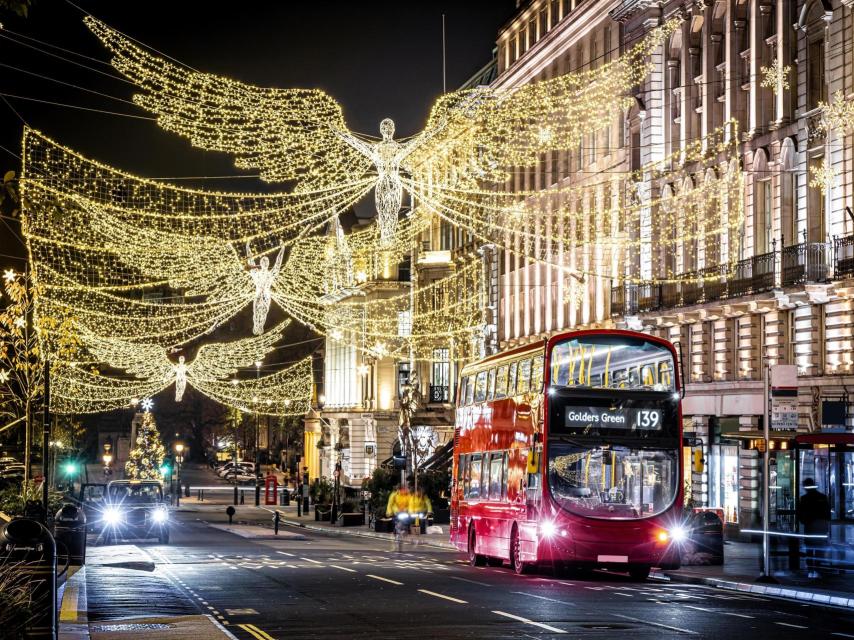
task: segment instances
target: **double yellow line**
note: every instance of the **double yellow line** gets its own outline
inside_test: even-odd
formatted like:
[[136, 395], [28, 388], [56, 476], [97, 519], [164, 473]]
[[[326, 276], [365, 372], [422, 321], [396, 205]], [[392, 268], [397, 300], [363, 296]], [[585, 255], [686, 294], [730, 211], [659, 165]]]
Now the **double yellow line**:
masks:
[[239, 624], [238, 626], [243, 629], [249, 633], [258, 640], [276, 640], [274, 638], [264, 631], [254, 625], [250, 624]]

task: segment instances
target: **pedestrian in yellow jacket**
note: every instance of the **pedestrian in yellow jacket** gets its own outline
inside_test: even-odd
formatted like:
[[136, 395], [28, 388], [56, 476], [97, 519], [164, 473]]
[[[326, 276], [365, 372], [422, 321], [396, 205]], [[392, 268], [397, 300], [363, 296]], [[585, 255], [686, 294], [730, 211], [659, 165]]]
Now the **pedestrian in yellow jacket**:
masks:
[[391, 493], [387, 504], [386, 515], [388, 517], [395, 517], [400, 513], [409, 512], [410, 494], [407, 486], [403, 486]]

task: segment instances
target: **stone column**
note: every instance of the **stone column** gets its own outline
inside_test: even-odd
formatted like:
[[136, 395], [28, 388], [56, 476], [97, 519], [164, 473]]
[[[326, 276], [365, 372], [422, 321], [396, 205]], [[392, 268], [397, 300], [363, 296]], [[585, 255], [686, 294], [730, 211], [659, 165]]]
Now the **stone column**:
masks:
[[316, 410], [311, 408], [304, 418], [304, 449], [302, 466], [308, 467], [308, 471], [310, 480], [314, 480], [320, 476], [320, 454], [317, 446], [321, 436], [321, 426], [320, 415]]

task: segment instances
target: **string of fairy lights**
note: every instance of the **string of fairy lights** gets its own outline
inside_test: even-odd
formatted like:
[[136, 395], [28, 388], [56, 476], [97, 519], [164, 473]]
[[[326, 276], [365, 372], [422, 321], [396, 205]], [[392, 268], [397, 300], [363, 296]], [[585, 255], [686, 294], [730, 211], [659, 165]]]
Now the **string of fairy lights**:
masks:
[[[383, 120], [380, 141], [348, 131], [340, 104], [321, 90], [261, 88], [194, 70], [163, 58], [89, 15], [84, 21], [112, 54], [112, 66], [140, 90], [132, 101], [155, 116], [158, 124], [202, 149], [232, 154], [238, 168], [255, 170], [264, 181], [289, 184], [288, 192], [260, 194], [199, 190], [135, 176], [92, 160], [27, 127], [23, 142], [23, 228], [40, 294], [36, 308], [42, 316], [72, 319], [82, 352], [57, 368], [54, 410], [78, 413], [118, 408], [174, 385], [178, 401], [188, 386], [220, 402], [243, 410], [280, 415], [307, 411], [313, 384], [310, 358], [265, 376], [240, 376], [285, 338], [285, 324], [266, 327], [271, 305], [330, 340], [355, 346], [365, 358], [432, 359], [435, 347], [452, 344], [456, 358], [475, 358], [483, 332], [489, 268], [480, 254], [459, 252], [438, 279], [397, 281], [399, 265], [419, 254], [422, 241], [439, 220], [483, 244], [495, 245], [521, 263], [542, 265], [569, 279], [566, 296], [577, 306], [594, 280], [675, 282], [692, 265], [718, 263], [728, 268], [735, 263], [744, 222], [742, 171], [736, 170], [738, 133], [733, 122], [631, 172], [602, 172], [580, 180], [558, 180], [540, 189], [526, 188], [520, 176], [574, 156], [590, 132], [609, 127], [635, 103], [634, 92], [653, 70], [653, 55], [679, 27], [678, 19], [665, 22], [620, 56], [604, 64], [504, 91], [485, 86], [446, 94], [435, 103], [423, 132], [402, 143], [393, 139], [393, 122]], [[251, 305], [253, 337], [214, 343], [216, 330]], [[347, 231], [340, 217], [374, 190], [378, 218]], [[826, 119], [836, 128], [851, 128], [852, 107], [840, 97], [827, 106]], [[786, 70], [768, 69], [765, 77], [778, 84]], [[675, 263], [660, 262], [664, 251], [679, 256]], [[640, 262], [651, 266], [637, 274], [628, 266]]]

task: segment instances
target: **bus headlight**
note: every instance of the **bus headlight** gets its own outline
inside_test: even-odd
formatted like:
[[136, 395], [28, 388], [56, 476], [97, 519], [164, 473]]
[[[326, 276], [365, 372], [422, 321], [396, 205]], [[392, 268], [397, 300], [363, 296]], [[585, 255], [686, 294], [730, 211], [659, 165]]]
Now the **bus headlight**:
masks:
[[548, 538], [553, 536], [556, 532], [556, 528], [553, 522], [549, 521], [546, 521], [540, 524], [540, 532], [542, 537]]
[[152, 519], [154, 523], [161, 524], [168, 520], [168, 513], [166, 509], [155, 509], [152, 514]]
[[120, 523], [122, 519], [122, 515], [120, 511], [115, 507], [109, 507], [103, 511], [103, 519], [106, 524], [111, 525], [115, 525]]

